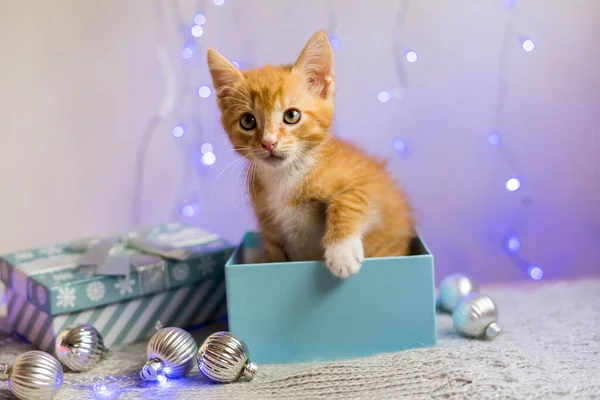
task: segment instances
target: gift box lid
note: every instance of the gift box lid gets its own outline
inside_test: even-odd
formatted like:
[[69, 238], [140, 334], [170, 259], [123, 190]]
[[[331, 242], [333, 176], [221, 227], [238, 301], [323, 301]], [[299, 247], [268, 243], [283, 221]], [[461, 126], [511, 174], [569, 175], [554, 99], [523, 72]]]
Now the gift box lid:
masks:
[[52, 315], [69, 313], [160, 292], [210, 279], [224, 276], [224, 265], [236, 246], [230, 242], [202, 229], [177, 222], [171, 222], [140, 231], [107, 238], [90, 238], [71, 243], [56, 244], [8, 254], [0, 257], [1, 280], [18, 294], [40, 309]]

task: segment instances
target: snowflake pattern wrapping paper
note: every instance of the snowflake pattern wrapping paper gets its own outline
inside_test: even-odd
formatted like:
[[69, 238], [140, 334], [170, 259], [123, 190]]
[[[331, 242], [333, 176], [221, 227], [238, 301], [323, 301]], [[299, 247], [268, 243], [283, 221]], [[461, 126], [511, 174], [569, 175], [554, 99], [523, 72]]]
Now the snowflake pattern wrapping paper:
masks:
[[[59, 314], [77, 311], [160, 292], [223, 275], [223, 267], [234, 248], [233, 244], [201, 229], [177, 223], [167, 223], [151, 229], [149, 238], [159, 243], [175, 247], [184, 247], [190, 251], [191, 255], [185, 262], [164, 259], [162, 265], [138, 268], [132, 265], [129, 276], [104, 275], [96, 273], [96, 267], [77, 263], [82, 255], [82, 251], [75, 251], [67, 244], [57, 244], [6, 255], [0, 258], [1, 275], [2, 281], [19, 295], [25, 298], [35, 306], [50, 314]], [[128, 254], [137, 254], [139, 250], [127, 249]]]
[[[53, 332], [64, 324], [74, 322], [96, 324], [113, 331], [101, 332], [110, 343], [123, 343], [143, 339], [148, 332], [146, 326], [154, 325], [158, 319], [170, 322], [172, 326], [184, 326], [188, 323], [199, 323], [225, 313], [224, 265], [234, 249], [233, 244], [201, 229], [174, 222], [151, 228], [148, 238], [163, 245], [184, 248], [190, 255], [185, 261], [164, 259], [158, 264], [139, 266], [132, 263], [129, 275], [124, 276], [98, 274], [95, 266], [78, 264], [83, 251], [66, 244], [54, 244], [10, 254], [0, 257], [0, 277], [10, 291], [9, 306], [10, 313], [9, 320], [15, 330], [44, 350], [50, 339], [43, 337], [42, 332]], [[206, 306], [206, 311], [193, 314], [189, 312], [175, 314], [183, 304], [191, 304], [199, 310]], [[137, 326], [129, 326], [129, 321], [141, 321]], [[132, 255], [141, 250], [125, 249]]]
[[65, 308], [70, 307], [74, 307], [75, 302], [76, 298], [74, 289], [69, 287], [64, 288], [59, 288], [58, 290], [59, 292], [57, 298], [57, 306]]
[[134, 286], [136, 282], [135, 280], [130, 278], [131, 277], [119, 277], [117, 283], [115, 283], [115, 288], [120, 292], [118, 293], [122, 296], [133, 293], [133, 286]]
[[105, 294], [105, 287], [103, 283], [98, 281], [96, 281], [88, 284], [86, 288], [86, 293], [89, 300], [92, 301], [97, 302], [103, 299]]
[[178, 281], [184, 281], [188, 278], [189, 274], [189, 267], [187, 263], [182, 262], [177, 264], [172, 268], [173, 274], [174, 279]]

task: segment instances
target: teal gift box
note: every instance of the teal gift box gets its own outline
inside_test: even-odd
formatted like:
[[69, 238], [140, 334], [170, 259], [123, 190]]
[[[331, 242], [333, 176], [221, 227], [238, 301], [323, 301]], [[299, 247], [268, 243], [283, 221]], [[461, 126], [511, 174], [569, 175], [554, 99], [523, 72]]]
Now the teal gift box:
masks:
[[332, 275], [323, 262], [262, 263], [260, 235], [255, 232], [248, 232], [225, 266], [229, 330], [240, 337], [247, 343], [253, 361], [257, 363], [285, 363], [343, 359], [436, 345], [434, 266], [433, 256], [420, 236], [413, 240], [410, 256], [365, 259], [359, 273], [347, 279], [338, 278]]
[[103, 335], [108, 346], [133, 342], [150, 337], [158, 320], [165, 326], [185, 327], [203, 323], [225, 314], [226, 310], [224, 272], [224, 265], [235, 248], [233, 244], [212, 233], [177, 222], [171, 222], [139, 231], [107, 238], [91, 238], [68, 243], [56, 244], [5, 255], [0, 258], [1, 278], [7, 288], [8, 318], [14, 330], [43, 350], [53, 352], [54, 337], [64, 328], [83, 323], [94, 325]]

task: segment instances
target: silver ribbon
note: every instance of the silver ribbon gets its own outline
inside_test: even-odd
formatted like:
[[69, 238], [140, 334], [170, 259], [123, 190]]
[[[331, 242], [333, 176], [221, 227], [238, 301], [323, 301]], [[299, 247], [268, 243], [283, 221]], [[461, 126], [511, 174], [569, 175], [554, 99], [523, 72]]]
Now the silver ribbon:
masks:
[[[119, 237], [84, 239], [73, 243], [68, 247], [74, 251], [83, 251], [79, 264], [85, 266], [96, 266], [96, 274], [126, 276], [130, 275], [131, 265], [138, 273], [149, 269], [156, 270], [164, 270], [166, 266], [165, 259], [180, 260], [186, 260], [189, 256], [187, 249], [174, 247], [148, 239], [145, 233], [135, 232]], [[126, 251], [132, 249], [138, 252]]]

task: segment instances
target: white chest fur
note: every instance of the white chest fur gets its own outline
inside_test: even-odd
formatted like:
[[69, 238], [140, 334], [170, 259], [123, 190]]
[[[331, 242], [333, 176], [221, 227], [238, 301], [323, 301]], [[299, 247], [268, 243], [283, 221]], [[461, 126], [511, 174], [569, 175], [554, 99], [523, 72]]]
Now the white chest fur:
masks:
[[292, 196], [311, 183], [305, 180], [304, 170], [287, 170], [285, 171], [265, 171], [265, 199], [270, 213], [276, 226], [282, 243], [288, 256], [294, 261], [322, 259], [323, 255], [322, 239], [325, 231], [325, 205], [316, 201], [302, 203], [298, 205], [291, 205]]

